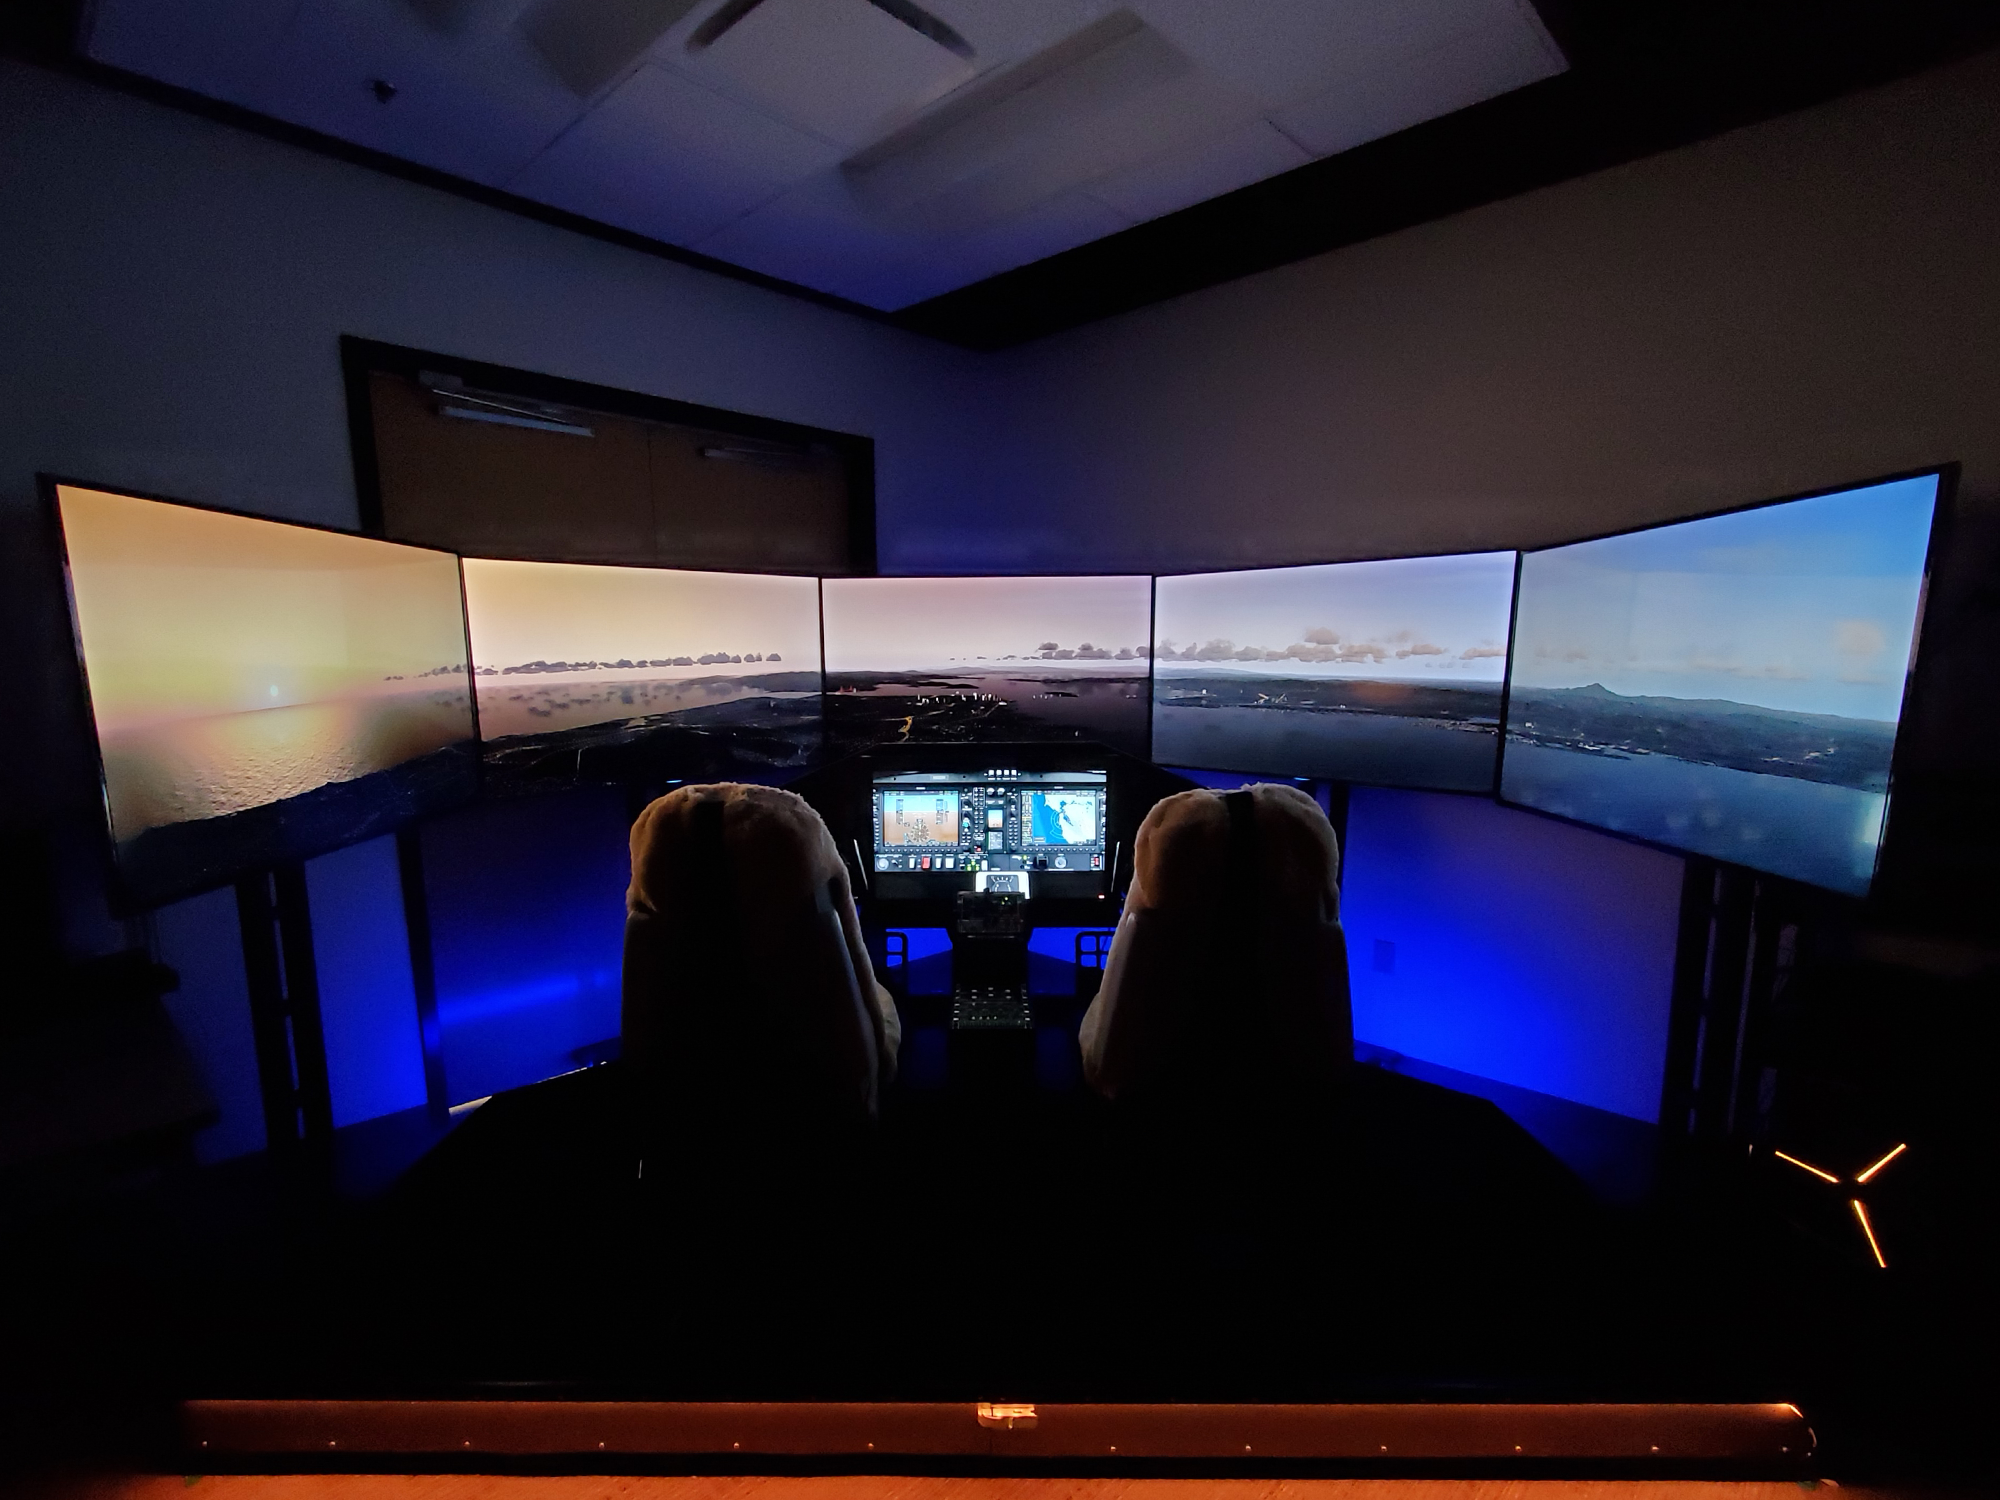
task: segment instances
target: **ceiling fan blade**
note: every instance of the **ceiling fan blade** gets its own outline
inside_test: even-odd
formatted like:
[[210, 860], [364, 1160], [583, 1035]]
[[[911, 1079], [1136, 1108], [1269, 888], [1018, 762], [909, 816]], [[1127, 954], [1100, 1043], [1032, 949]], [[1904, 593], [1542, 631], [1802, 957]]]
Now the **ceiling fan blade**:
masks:
[[974, 57], [974, 49], [964, 37], [948, 24], [910, 0], [868, 0], [874, 7], [962, 58], [970, 60]]

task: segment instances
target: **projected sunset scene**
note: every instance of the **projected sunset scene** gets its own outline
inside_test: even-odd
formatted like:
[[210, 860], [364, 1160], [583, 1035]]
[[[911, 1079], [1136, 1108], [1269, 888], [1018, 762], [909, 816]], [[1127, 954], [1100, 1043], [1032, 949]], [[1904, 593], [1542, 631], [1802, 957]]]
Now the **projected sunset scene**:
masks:
[[1872, 878], [1887, 810], [1892, 755], [1920, 608], [1938, 479], [1927, 475], [1528, 554], [1524, 557], [1502, 779], [1503, 796], [1563, 816], [1854, 894], [1864, 893]]
[[810, 578], [574, 564], [466, 559], [464, 573], [481, 727], [489, 766], [504, 776], [538, 780], [655, 775], [684, 778], [803, 766], [820, 745], [818, 580]]
[[1491, 791], [1495, 774], [1515, 553], [1496, 552], [1163, 577], [1156, 584], [1153, 755], [1161, 763], [1447, 790]]
[[1145, 752], [1149, 657], [1150, 580], [1145, 577], [904, 578], [828, 579], [823, 584], [828, 732], [842, 745], [940, 741], [1091, 740], [1141, 755]]
[[[367, 829], [370, 797], [402, 805], [449, 772], [421, 763], [465, 745], [474, 736], [456, 560], [449, 555], [375, 540], [63, 485], [58, 492], [75, 619], [104, 766], [107, 804], [121, 860], [144, 868], [139, 883], [180, 880], [169, 864], [212, 866], [232, 849], [247, 858], [261, 840], [274, 858], [342, 841], [337, 823]], [[339, 812], [291, 806], [340, 786]], [[202, 850], [164, 830], [209, 824]], [[401, 771], [394, 784], [370, 780]]]

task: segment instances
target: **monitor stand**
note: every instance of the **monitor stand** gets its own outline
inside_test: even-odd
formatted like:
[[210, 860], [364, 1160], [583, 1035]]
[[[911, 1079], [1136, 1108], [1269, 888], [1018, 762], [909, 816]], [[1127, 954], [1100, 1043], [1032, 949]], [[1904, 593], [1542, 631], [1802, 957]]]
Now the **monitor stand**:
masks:
[[308, 893], [303, 863], [293, 862], [249, 873], [235, 883], [253, 1032], [268, 1144], [277, 1149], [289, 1143], [327, 1143], [332, 1139], [333, 1115]]

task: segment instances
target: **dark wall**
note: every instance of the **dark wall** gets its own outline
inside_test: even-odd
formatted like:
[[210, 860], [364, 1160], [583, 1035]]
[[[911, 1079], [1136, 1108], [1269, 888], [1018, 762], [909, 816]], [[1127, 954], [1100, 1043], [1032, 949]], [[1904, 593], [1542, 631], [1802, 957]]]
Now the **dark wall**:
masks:
[[996, 447], [967, 476], [959, 528], [903, 535], [904, 559], [986, 548], [1032, 567], [1192, 568], [1542, 544], [1954, 459], [1966, 464], [1966, 495], [1976, 509], [2000, 502], [2000, 277], [1993, 274], [2000, 219], [2000, 53], [1053, 337], [998, 357]]

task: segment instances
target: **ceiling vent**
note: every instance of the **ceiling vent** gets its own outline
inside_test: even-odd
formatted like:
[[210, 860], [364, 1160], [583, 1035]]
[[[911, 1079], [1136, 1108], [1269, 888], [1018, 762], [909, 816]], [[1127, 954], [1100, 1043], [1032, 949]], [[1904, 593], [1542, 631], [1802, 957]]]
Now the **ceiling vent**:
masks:
[[[895, 12], [905, 7], [869, 0], [734, 0], [692, 27], [678, 70], [849, 151], [861, 147], [904, 122], [973, 76], [957, 33], [945, 29], [958, 48], [936, 40], [925, 27]], [[928, 13], [914, 13], [920, 24]]]
[[[867, 4], [929, 40], [968, 61], [976, 55], [970, 43], [947, 23], [911, 0], [864, 0]], [[767, 0], [729, 0], [691, 32], [687, 45], [688, 52], [698, 52], [713, 44]]]

